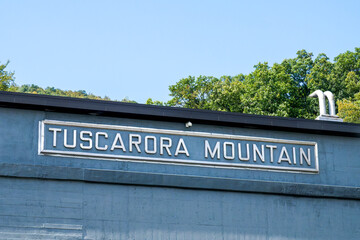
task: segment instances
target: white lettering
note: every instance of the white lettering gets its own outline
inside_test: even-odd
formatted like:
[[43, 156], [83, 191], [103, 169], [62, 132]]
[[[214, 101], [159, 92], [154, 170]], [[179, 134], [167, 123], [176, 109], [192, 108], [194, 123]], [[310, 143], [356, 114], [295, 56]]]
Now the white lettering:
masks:
[[249, 161], [250, 159], [250, 155], [249, 144], [246, 144], [247, 154], [245, 158], [242, 157], [242, 154], [241, 145], [242, 144], [238, 143], [238, 147], [239, 159], [242, 161]]
[[104, 132], [96, 132], [95, 137], [95, 147], [97, 150], [106, 151], [108, 149], [108, 145], [104, 145], [104, 147], [100, 147], [99, 144], [100, 140], [99, 142], [99, 136], [104, 136], [105, 140], [106, 139], [108, 138], [108, 134]]
[[208, 140], [205, 140], [205, 158], [208, 158], [208, 153], [210, 153], [210, 157], [213, 159], [215, 156], [216, 153], [217, 155], [217, 159], [220, 159], [220, 142], [216, 142], [216, 144], [212, 152], [212, 150], [211, 150]]
[[61, 132], [61, 129], [59, 128], [48, 128], [50, 129], [48, 130], [53, 132], [53, 147], [56, 147], [57, 143], [57, 132]]
[[292, 148], [293, 156], [293, 163], [295, 166], [297, 162], [296, 161], [296, 148], [294, 147]]
[[64, 129], [64, 146], [67, 148], [75, 148], [76, 146], [76, 136], [77, 130], [73, 130], [73, 144], [68, 144], [67, 139], [68, 138], [67, 135], [67, 129]]
[[257, 155], [258, 155], [261, 161], [264, 162], [265, 162], [264, 149], [264, 145], [261, 145], [261, 154], [257, 146], [255, 145], [257, 144], [253, 144], [253, 152], [254, 162], [258, 161], [257, 160]]
[[[229, 160], [233, 160], [235, 158], [234, 154], [235, 156], [234, 143], [230, 142], [224, 142], [223, 144], [224, 158]], [[229, 157], [227, 154], [227, 146], [230, 146], [231, 148], [231, 154]]]
[[[145, 139], [145, 152], [149, 154], [155, 154], [156, 152], [157, 145], [156, 138], [155, 136], [146, 136]], [[149, 140], [150, 138], [153, 142], [153, 150], [149, 150]]]
[[[288, 153], [285, 146], [283, 146], [278, 160], [279, 165], [282, 161], [287, 161], [291, 166], [291, 161]], [[282, 157], [285, 155], [286, 155], [286, 157]]]
[[[87, 150], [92, 149], [92, 132], [88, 131], [80, 131], [80, 138], [81, 140], [89, 143], [89, 144], [90, 145], [86, 146], [82, 143], [80, 143], [80, 148], [83, 149]], [[89, 137], [85, 137], [84, 135], [89, 135]]]
[[273, 158], [273, 150], [277, 148], [277, 146], [273, 145], [266, 145], [266, 148], [269, 148], [270, 152], [270, 161], [272, 164], [274, 159]]
[[[163, 155], [163, 149], [165, 149], [168, 155], [171, 156], [170, 148], [172, 145], [172, 139], [170, 138], [164, 137], [160, 137], [160, 155]], [[167, 143], [169, 144], [165, 144], [165, 141], [169, 142]]]
[[[177, 146], [174, 156], [178, 156], [178, 154], [186, 154], [187, 157], [189, 157], [189, 154], [183, 139], [181, 137], [180, 139]], [[180, 149], [183, 148], [182, 150]]]
[[[141, 145], [141, 136], [137, 134], [129, 134], [129, 151], [132, 152], [133, 148], [132, 149], [133, 145], [134, 145], [139, 153], [141, 153], [141, 151], [139, 145], [140, 143]], [[132, 138], [137, 138], [137, 141], [133, 141], [135, 140]]]
[[300, 148], [300, 165], [303, 165], [303, 160], [304, 158], [308, 166], [311, 166], [311, 156], [309, 147], [308, 150], [307, 148], [308, 155], [306, 156], [304, 151], [303, 148]]
[[[116, 149], [120, 149], [124, 152], [126, 152], [126, 148], [125, 147], [120, 133], [117, 133], [114, 139], [112, 146], [110, 150], [113, 151]], [[118, 141], [120, 144], [121, 145], [117, 145]]]

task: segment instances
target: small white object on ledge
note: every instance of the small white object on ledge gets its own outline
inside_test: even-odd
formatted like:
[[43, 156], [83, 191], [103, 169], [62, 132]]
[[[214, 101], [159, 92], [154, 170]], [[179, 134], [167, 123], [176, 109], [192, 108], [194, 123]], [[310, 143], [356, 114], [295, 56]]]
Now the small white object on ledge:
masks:
[[[321, 90], [317, 90], [308, 96], [310, 97], [314, 97], [314, 98], [318, 97], [319, 101], [320, 114], [316, 119], [316, 120], [333, 121], [339, 122], [343, 122], [343, 119], [340, 118], [336, 115], [335, 110], [335, 103], [333, 93], [332, 93], [329, 91], [322, 92]], [[329, 114], [326, 113], [326, 107], [325, 100], [325, 96], [327, 97], [329, 104]]]
[[188, 128], [192, 126], [192, 123], [189, 121], [185, 124], [186, 128]]

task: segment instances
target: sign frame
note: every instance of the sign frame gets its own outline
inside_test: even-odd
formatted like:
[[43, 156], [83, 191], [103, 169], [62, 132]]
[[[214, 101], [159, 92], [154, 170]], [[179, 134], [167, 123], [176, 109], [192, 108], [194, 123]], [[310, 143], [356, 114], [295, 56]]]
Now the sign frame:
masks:
[[[152, 128], [105, 124], [76, 122], [45, 119], [40, 121], [39, 122], [38, 155], [46, 155], [66, 157], [84, 158], [88, 158], [100, 160], [145, 162], [169, 164], [206, 167], [217, 168], [226, 168], [239, 169], [272, 171], [298, 173], [302, 173], [319, 174], [318, 146], [317, 142], [309, 141], [283, 139], [237, 135], [206, 132], [188, 131]], [[45, 149], [45, 124], [63, 126], [90, 128], [109, 130], [131, 131], [134, 132], [164, 134], [196, 137], [200, 137], [235, 140], [242, 140], [256, 142], [262, 142], [290, 144], [294, 144], [314, 147], [315, 164], [315, 168], [311, 168], [289, 167], [252, 164], [216, 162], [167, 158], [135, 156], [108, 154], [77, 152], [73, 151], [53, 150]]]

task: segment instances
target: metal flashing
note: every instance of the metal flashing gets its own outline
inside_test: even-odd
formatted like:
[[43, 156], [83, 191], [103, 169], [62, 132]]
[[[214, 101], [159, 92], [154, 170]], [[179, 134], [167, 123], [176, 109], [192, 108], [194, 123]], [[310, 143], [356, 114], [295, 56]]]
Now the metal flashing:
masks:
[[190, 121], [194, 123], [252, 128], [283, 131], [332, 135], [354, 137], [360, 137], [360, 124], [343, 123], [339, 122], [319, 121], [312, 120], [258, 115], [245, 114], [241, 113], [223, 112], [204, 110], [157, 106], [141, 104], [127, 103], [112, 101], [95, 100], [54, 96], [31, 94], [8, 92], [0, 91], [0, 107], [5, 107], [36, 110], [62, 112], [80, 114], [86, 114], [102, 116], [119, 117], [153, 120], [161, 121], [184, 122]]

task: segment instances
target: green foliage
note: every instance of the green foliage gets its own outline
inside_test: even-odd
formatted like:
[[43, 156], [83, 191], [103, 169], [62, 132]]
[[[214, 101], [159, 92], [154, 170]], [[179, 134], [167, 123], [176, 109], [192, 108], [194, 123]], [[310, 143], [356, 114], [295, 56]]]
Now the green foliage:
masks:
[[146, 104], [151, 105], [161, 106], [165, 106], [165, 103], [164, 103], [160, 101], [153, 101], [152, 98], [148, 98], [146, 102]]
[[292, 98], [291, 94], [294, 83], [291, 81], [291, 77], [285, 72], [285, 68], [281, 65], [277, 64], [270, 68], [267, 63], [260, 63], [255, 66], [255, 71], [245, 77], [244, 83], [246, 90], [241, 99], [244, 107], [244, 113], [258, 114], [263, 115], [270, 115], [287, 117], [291, 115], [289, 111], [291, 101], [288, 101]]
[[[138, 103], [136, 101], [132, 100], [131, 100], [127, 97], [126, 97], [122, 99], [121, 102], [132, 103]], [[108, 100], [107, 98], [106, 100]]]
[[239, 103], [239, 99], [243, 97], [245, 90], [243, 82], [244, 80], [244, 75], [241, 74], [234, 77], [228, 76], [224, 76], [219, 79], [214, 86], [212, 93], [210, 96], [209, 103], [211, 107], [208, 109], [220, 111], [240, 112], [244, 112], [244, 104]]
[[351, 100], [345, 99], [337, 101], [339, 112], [339, 117], [343, 118], [345, 122], [360, 123], [360, 92], [356, 94], [355, 95], [354, 100]]
[[71, 97], [80, 98], [85, 98], [99, 100], [110, 100], [110, 98], [106, 96], [103, 98], [99, 96], [97, 96], [93, 94], [88, 93], [84, 90], [73, 91], [69, 90], [63, 90], [56, 88], [52, 87], [48, 87], [44, 89], [38, 86], [33, 84], [29, 85], [30, 84], [24, 84], [26, 85], [21, 85], [20, 87], [16, 87], [12, 90], [14, 90], [17, 92], [27, 93], [36, 94], [50, 95], [59, 96]]
[[[8, 91], [25, 93], [38, 94], [48, 95], [61, 96], [79, 98], [85, 98], [99, 100], [111, 100], [108, 96], [103, 97], [97, 96], [93, 94], [88, 93], [84, 90], [73, 91], [69, 90], [63, 90], [56, 88], [52, 87], [42, 88], [36, 85], [32, 84], [26, 84], [19, 86], [16, 85], [14, 81], [14, 73], [12, 72], [4, 71], [8, 64], [9, 60], [6, 64], [0, 64], [0, 91]], [[124, 98], [122, 101], [123, 102], [137, 103], [135, 101]]]
[[340, 54], [334, 58], [334, 68], [331, 74], [331, 82], [335, 91], [337, 92], [337, 99], [350, 98], [354, 97], [354, 95], [358, 92], [360, 87], [359, 83], [360, 71], [360, 48], [355, 48], [355, 52], [348, 51], [344, 53]]
[[5, 71], [5, 69], [9, 63], [9, 61], [8, 60], [6, 64], [0, 64], [0, 91], [6, 91], [10, 89], [13, 86], [14, 82], [14, 73], [12, 72]]
[[[338, 106], [338, 115], [348, 122], [360, 123], [360, 48], [355, 48], [354, 52], [348, 51], [335, 57], [332, 63], [323, 52], [313, 59], [313, 54], [304, 50], [298, 51], [296, 57], [283, 60], [280, 64], [276, 63], [271, 66], [267, 63], [259, 63], [254, 66], [254, 71], [246, 75], [240, 74], [236, 76], [223, 76], [219, 78], [208, 76], [201, 76], [197, 77], [191, 76], [182, 79], [173, 85], [169, 86], [171, 100], [167, 102], [155, 101], [149, 98], [145, 104], [164, 106], [170, 106], [213, 110], [288, 117], [306, 118], [313, 119], [319, 114], [317, 100], [308, 97], [310, 93], [318, 89], [325, 91], [328, 90], [334, 93]], [[39, 94], [106, 100], [110, 100], [107, 96], [103, 98], [89, 93], [83, 90], [75, 91], [58, 89], [53, 87], [42, 88], [36, 85], [27, 85], [17, 86], [14, 82], [14, 73], [5, 71], [8, 63], [0, 65], [0, 90]], [[124, 97], [123, 102], [137, 103]]]
[[344, 117], [345, 121], [358, 122], [360, 112], [359, 107], [360, 100], [354, 97], [360, 95], [360, 48], [355, 48], [355, 52], [348, 51], [337, 56], [332, 64], [323, 52], [313, 59], [313, 54], [303, 50], [297, 52], [297, 57], [290, 59], [286, 59], [279, 64], [275, 63], [272, 67], [265, 63], [260, 63], [254, 66], [254, 71], [247, 75], [240, 74], [234, 77], [228, 76], [217, 78], [209, 76], [201, 76], [197, 77], [191, 76], [182, 79], [174, 85], [169, 86], [171, 100], [166, 103], [150, 100], [146, 104], [176, 106], [189, 108], [236, 112], [287, 117], [293, 117], [314, 119], [319, 114], [317, 100], [308, 97], [310, 93], [318, 89], [325, 91], [328, 90], [334, 93], [339, 105], [339, 115]]
[[169, 87], [170, 94], [173, 98], [169, 101], [168, 105], [182, 107], [200, 109], [212, 109], [208, 100], [211, 95], [212, 95], [213, 87], [219, 80], [215, 78], [211, 77], [200, 76], [197, 78], [190, 76], [187, 78], [181, 79], [177, 84]]

